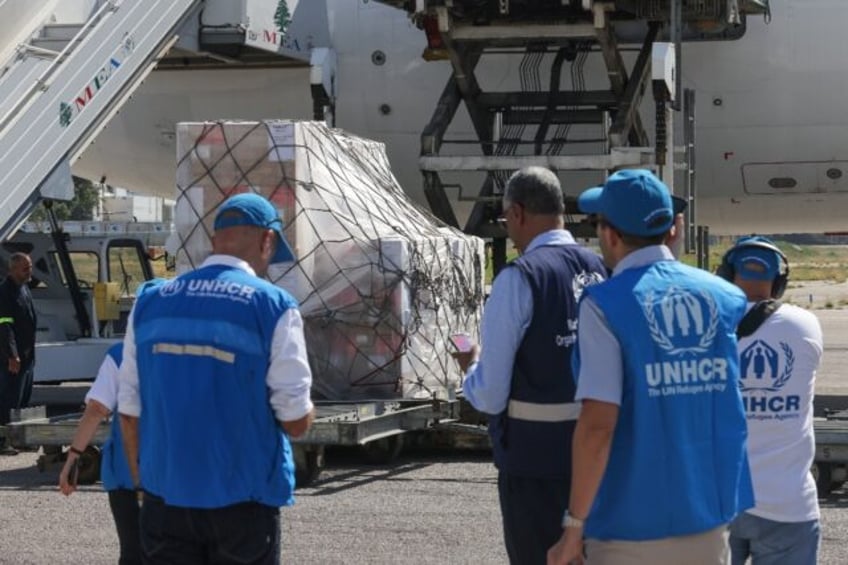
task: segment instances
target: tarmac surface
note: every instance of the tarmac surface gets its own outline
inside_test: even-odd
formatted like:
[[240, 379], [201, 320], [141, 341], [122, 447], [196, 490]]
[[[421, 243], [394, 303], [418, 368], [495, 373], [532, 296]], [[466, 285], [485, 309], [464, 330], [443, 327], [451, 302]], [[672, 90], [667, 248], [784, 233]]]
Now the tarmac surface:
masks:
[[[314, 564], [358, 563], [381, 564], [460, 564], [507, 563], [502, 543], [496, 487], [496, 474], [488, 453], [468, 451], [407, 450], [392, 464], [381, 466], [369, 465], [356, 449], [330, 451], [326, 469], [314, 485], [297, 490], [297, 505], [282, 510], [283, 563]], [[87, 486], [67, 499], [57, 492], [58, 468], [42, 473], [35, 468], [37, 453], [27, 452], [14, 457], [0, 457], [0, 565], [75, 563], [96, 565], [117, 562], [117, 541], [106, 496], [98, 485]], [[848, 310], [817, 310], [825, 334], [825, 355], [818, 381], [817, 410], [848, 408], [848, 380], [843, 373], [848, 361]], [[844, 486], [821, 500], [823, 539], [819, 563], [837, 565], [848, 563], [848, 490]], [[79, 403], [86, 386], [37, 387], [36, 401]]]

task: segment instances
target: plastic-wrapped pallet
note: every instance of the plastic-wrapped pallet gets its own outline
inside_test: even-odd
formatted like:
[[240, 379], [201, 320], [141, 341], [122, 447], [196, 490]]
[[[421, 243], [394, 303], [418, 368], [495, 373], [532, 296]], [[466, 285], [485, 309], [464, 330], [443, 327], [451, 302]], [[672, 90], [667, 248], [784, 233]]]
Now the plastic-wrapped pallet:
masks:
[[450, 334], [462, 331], [477, 337], [483, 298], [484, 241], [447, 227], [408, 198], [392, 175], [383, 145], [328, 128], [323, 123], [281, 121], [178, 123], [177, 131], [178, 163], [175, 220], [177, 235], [177, 266], [180, 273], [199, 265], [211, 251], [210, 237], [216, 209], [229, 195], [247, 191], [259, 193], [275, 205], [285, 223], [286, 236], [298, 260], [294, 263], [271, 265], [268, 278], [297, 297], [303, 314], [316, 396], [332, 400], [442, 397], [459, 385], [461, 376], [451, 355]]

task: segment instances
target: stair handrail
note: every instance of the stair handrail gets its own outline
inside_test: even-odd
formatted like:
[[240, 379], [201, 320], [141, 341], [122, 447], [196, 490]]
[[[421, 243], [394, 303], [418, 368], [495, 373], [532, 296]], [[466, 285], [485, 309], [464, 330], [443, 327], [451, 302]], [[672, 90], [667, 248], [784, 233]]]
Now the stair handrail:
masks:
[[62, 63], [72, 49], [88, 34], [95, 23], [99, 22], [106, 11], [115, 11], [124, 0], [108, 0], [99, 6], [93, 15], [85, 22], [74, 36], [63, 49], [59, 52], [51, 63], [35, 81], [33, 85], [21, 96], [16, 104], [7, 111], [0, 120], [0, 134], [12, 122], [14, 118], [26, 105], [35, 93], [46, 91], [49, 87], [48, 81], [50, 77]]

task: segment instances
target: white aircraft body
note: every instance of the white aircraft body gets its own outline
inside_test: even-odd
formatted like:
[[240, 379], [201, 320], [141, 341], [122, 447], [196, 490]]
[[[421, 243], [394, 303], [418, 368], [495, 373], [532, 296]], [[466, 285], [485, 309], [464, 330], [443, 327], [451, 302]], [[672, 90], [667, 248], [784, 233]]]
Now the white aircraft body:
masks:
[[[772, 22], [749, 16], [746, 35], [737, 41], [685, 43], [681, 65], [683, 87], [695, 89], [697, 105], [696, 140], [697, 224], [709, 226], [712, 233], [781, 233], [845, 231], [842, 211], [848, 203], [848, 113], [842, 111], [848, 86], [848, 67], [838, 45], [848, 16], [848, 4], [844, 0], [772, 1]], [[74, 164], [75, 174], [142, 193], [175, 198], [175, 124], [182, 121], [279, 118], [311, 119], [313, 110], [308, 67], [227, 68], [223, 65], [206, 70], [155, 70]], [[420, 136], [452, 71], [448, 61], [427, 62], [421, 58], [427, 39], [403, 11], [372, 0], [327, 0], [330, 42], [338, 57], [335, 85], [335, 126], [385, 143], [396, 177], [408, 193], [421, 203], [425, 202], [419, 168]], [[517, 88], [519, 56], [484, 57], [476, 71], [483, 90]], [[584, 74], [587, 88], [610, 88], [599, 54], [593, 53], [587, 61]], [[601, 180], [600, 174], [561, 174], [567, 192], [572, 195]], [[474, 139], [468, 115], [461, 109], [446, 137]], [[464, 194], [476, 193], [483, 181], [481, 174], [463, 174]], [[68, 0], [54, 10], [57, 20], [74, 17]], [[472, 154], [480, 146], [464, 145], [449, 148], [455, 154]], [[457, 201], [457, 214], [462, 224], [471, 204]], [[646, 94], [645, 115], [650, 117], [650, 93]], [[15, 30], [0, 30], [7, 42]], [[542, 82], [548, 80], [544, 64]], [[570, 73], [562, 71], [566, 84]]]

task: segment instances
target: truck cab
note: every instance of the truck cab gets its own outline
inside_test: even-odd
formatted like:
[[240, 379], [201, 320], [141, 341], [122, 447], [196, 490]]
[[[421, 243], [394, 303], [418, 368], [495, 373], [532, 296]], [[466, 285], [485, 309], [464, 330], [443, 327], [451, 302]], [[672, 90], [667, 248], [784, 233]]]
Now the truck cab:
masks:
[[60, 243], [54, 233], [21, 230], [11, 239], [0, 244], [0, 275], [5, 276], [10, 254], [17, 252], [27, 253], [33, 261], [33, 278], [29, 284], [37, 316], [36, 359], [34, 381], [39, 382], [56, 382], [93, 379], [108, 347], [123, 336], [137, 288], [141, 282], [154, 278], [147, 247], [140, 237], [126, 233], [112, 233], [95, 223], [86, 223], [87, 229], [74, 233], [60, 232]]

